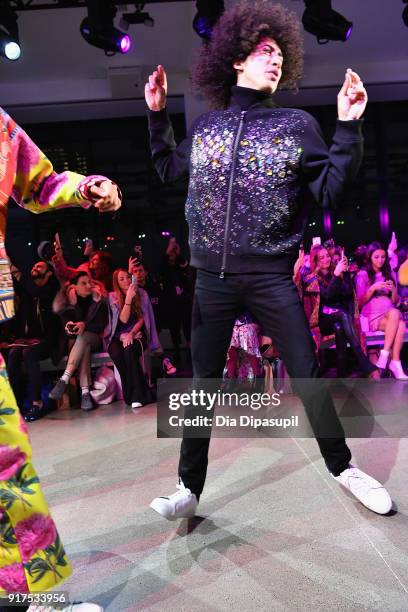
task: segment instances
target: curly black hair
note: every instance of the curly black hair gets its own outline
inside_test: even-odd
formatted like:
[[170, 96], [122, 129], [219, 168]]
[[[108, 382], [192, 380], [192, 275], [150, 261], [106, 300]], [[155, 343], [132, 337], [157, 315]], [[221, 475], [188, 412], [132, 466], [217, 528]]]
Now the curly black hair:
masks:
[[303, 36], [300, 22], [296, 14], [279, 4], [274, 4], [267, 0], [241, 0], [237, 5], [223, 14], [214, 28], [211, 42], [202, 46], [196, 65], [192, 68], [191, 79], [194, 90], [208, 100], [213, 108], [227, 108], [230, 100], [232, 85], [236, 84], [236, 72], [232, 64], [238, 60], [245, 60], [253, 51], [263, 38], [272, 38], [277, 42], [283, 53], [282, 77], [278, 88], [296, 88], [297, 81], [301, 78], [303, 66]]

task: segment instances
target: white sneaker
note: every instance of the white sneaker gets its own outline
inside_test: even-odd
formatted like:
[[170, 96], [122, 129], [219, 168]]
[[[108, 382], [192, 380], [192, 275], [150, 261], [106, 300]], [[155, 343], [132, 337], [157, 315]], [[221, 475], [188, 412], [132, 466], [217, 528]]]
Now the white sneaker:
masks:
[[96, 604], [83, 602], [85, 603], [71, 604], [63, 608], [55, 608], [51, 606], [44, 606], [33, 604], [28, 608], [27, 612], [103, 612], [103, 608]]
[[142, 403], [138, 402], [132, 402], [131, 407], [132, 412], [137, 413], [139, 408], [140, 408], [144, 405]]
[[389, 494], [382, 484], [362, 471], [350, 464], [348, 468], [346, 469], [337, 477], [332, 474], [332, 477], [346, 488], [365, 506], [369, 509], [379, 514], [386, 514], [392, 509], [392, 501]]
[[186, 488], [181, 480], [179, 484], [175, 487], [179, 490], [168, 497], [160, 497], [156, 498], [151, 502], [150, 507], [166, 519], [173, 521], [182, 518], [190, 518], [194, 516], [198, 505], [198, 501], [196, 495]]

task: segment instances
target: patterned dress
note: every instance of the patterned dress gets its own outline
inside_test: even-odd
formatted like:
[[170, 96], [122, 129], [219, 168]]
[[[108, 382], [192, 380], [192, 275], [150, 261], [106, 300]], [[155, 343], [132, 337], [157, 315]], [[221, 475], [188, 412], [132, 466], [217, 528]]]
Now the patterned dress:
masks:
[[[15, 592], [24, 593], [49, 590], [71, 575], [71, 568], [46, 502], [32, 460], [32, 451], [25, 423], [22, 418], [9, 383], [4, 361], [0, 353], [0, 596]], [[13, 288], [8, 259], [4, 250], [8, 200], [12, 196], [19, 205], [33, 212], [40, 212], [77, 204], [88, 209], [92, 202], [90, 187], [106, 177], [87, 177], [71, 172], [55, 173], [50, 162], [26, 134], [4, 111], [0, 108], [0, 323], [13, 316]]]

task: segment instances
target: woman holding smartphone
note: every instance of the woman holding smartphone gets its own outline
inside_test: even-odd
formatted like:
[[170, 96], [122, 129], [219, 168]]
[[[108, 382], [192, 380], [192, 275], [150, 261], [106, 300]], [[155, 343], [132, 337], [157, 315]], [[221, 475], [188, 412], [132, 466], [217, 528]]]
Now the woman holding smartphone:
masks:
[[392, 272], [387, 252], [379, 242], [373, 242], [368, 246], [366, 268], [360, 271], [356, 277], [356, 289], [362, 316], [367, 317], [370, 331], [383, 331], [385, 335], [384, 346], [377, 361], [377, 367], [384, 370], [388, 368], [392, 375], [399, 380], [408, 380], [408, 377], [403, 370], [400, 359], [400, 353], [404, 341], [405, 325], [401, 311], [395, 307], [398, 301], [397, 285]]
[[117, 269], [113, 276], [113, 285], [114, 291], [109, 294], [110, 320], [109, 332], [106, 340], [108, 351], [120, 374], [125, 403], [135, 409], [139, 408], [148, 402], [147, 386], [139, 358], [143, 357], [147, 342], [144, 320], [140, 296], [138, 292], [136, 279], [123, 269]]

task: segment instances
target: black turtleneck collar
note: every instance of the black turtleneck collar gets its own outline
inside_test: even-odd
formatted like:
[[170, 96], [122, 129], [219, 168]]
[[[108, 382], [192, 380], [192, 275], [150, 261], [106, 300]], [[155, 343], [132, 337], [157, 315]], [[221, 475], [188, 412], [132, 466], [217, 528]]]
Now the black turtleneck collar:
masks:
[[273, 95], [269, 93], [245, 87], [234, 85], [231, 89], [231, 97], [230, 108], [238, 108], [241, 110], [247, 110], [251, 107], [256, 104], [266, 107], [275, 107], [277, 106], [273, 100]]

